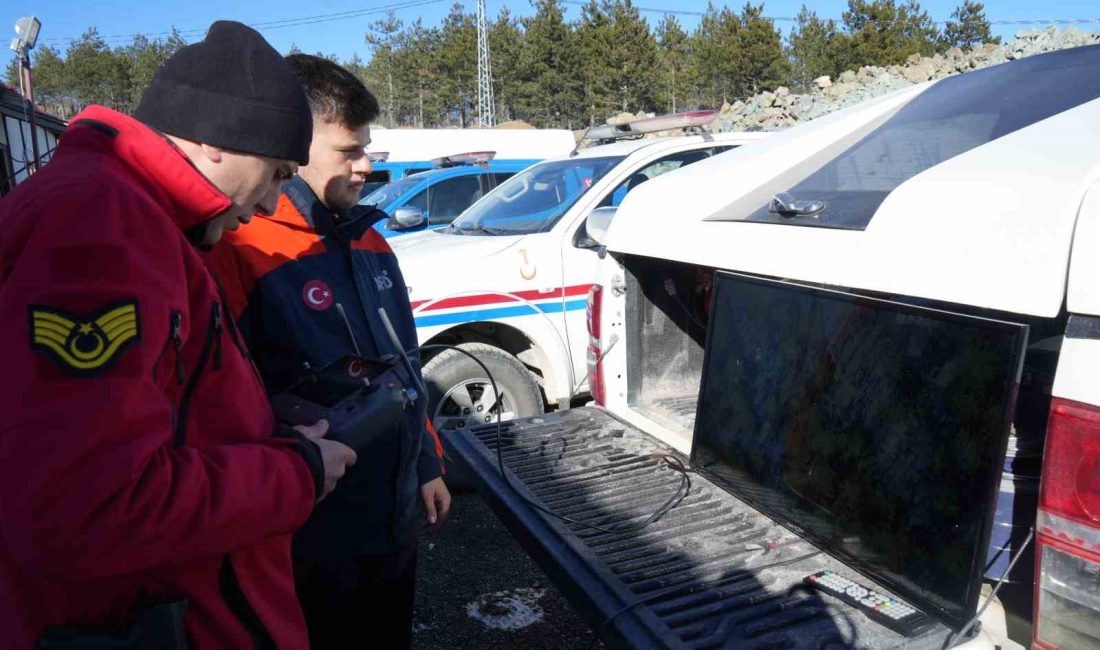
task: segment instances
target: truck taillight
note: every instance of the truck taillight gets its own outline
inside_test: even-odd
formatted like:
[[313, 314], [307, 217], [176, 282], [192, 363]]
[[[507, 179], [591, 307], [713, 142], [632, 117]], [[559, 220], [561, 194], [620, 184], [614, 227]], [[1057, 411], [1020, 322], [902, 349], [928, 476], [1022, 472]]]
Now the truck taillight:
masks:
[[601, 308], [603, 289], [600, 285], [595, 285], [589, 290], [586, 307], [586, 316], [589, 339], [586, 354], [588, 374], [588, 382], [591, 395], [596, 403], [602, 405], [606, 404], [603, 377], [601, 346]]
[[1052, 402], [1045, 448], [1037, 525], [1037, 572], [1033, 647], [1047, 649], [1100, 648], [1100, 407], [1056, 398]]

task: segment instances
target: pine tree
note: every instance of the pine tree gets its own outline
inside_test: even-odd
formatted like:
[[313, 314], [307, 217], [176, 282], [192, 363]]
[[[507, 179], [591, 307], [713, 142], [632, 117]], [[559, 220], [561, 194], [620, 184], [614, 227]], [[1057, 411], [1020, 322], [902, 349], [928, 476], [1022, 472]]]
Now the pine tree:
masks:
[[906, 46], [916, 53], [928, 56], [943, 50], [940, 31], [928, 13], [922, 9], [918, 0], [907, 0], [899, 9]]
[[434, 90], [444, 104], [448, 119], [454, 126], [465, 127], [471, 125], [477, 100], [477, 34], [474, 14], [464, 12], [462, 4], [456, 1], [438, 33], [440, 37], [434, 61], [438, 74], [439, 83]]
[[882, 66], [902, 63], [912, 54], [930, 55], [942, 47], [935, 24], [916, 0], [908, 0], [899, 6], [894, 0], [849, 0], [849, 9], [842, 15], [847, 34], [837, 41], [845, 46], [837, 53], [841, 69], [853, 69], [868, 65]]
[[804, 5], [796, 18], [795, 25], [788, 37], [788, 55], [791, 62], [791, 83], [798, 91], [804, 92], [813, 88], [813, 80], [824, 75], [834, 75], [838, 73], [832, 45], [838, 37], [837, 24], [831, 19], [823, 21], [811, 10]]
[[666, 14], [662, 19], [657, 29], [658, 76], [660, 83], [658, 95], [660, 99], [658, 104], [664, 112], [678, 112], [690, 104], [689, 96], [692, 86], [689, 71], [691, 52], [689, 38], [674, 15]]
[[716, 108], [739, 95], [738, 79], [739, 75], [740, 41], [739, 34], [741, 23], [737, 16], [726, 6], [719, 10], [711, 1], [691, 39], [691, 48], [694, 53], [693, 70], [699, 80], [702, 103]]
[[944, 29], [943, 42], [948, 47], [970, 48], [986, 43], [1000, 44], [1000, 37], [994, 37], [991, 33], [991, 26], [985, 15], [983, 3], [964, 0], [963, 4], [956, 8]]
[[523, 19], [524, 37], [517, 66], [517, 75], [520, 80], [521, 98], [517, 103], [517, 116], [539, 127], [573, 127], [582, 123], [583, 110], [581, 102], [578, 55], [573, 46], [573, 33], [564, 19], [560, 0], [535, 0], [536, 14]]
[[64, 70], [64, 82], [82, 108], [89, 104], [100, 104], [121, 111], [129, 109], [132, 95], [128, 64], [124, 56], [112, 50], [93, 27], [70, 44], [66, 51]]
[[396, 53], [398, 36], [403, 26], [402, 21], [391, 11], [383, 18], [375, 21], [370, 24], [364, 38], [372, 53], [371, 59], [366, 71], [367, 85], [373, 89], [379, 101], [381, 110], [380, 123], [391, 128], [397, 125], [396, 118], [397, 109], [393, 89], [393, 77], [396, 65]]
[[772, 20], [763, 17], [763, 4], [757, 6], [747, 3], [742, 10], [738, 32], [739, 56], [736, 62], [737, 76], [737, 93], [743, 97], [782, 85], [789, 76], [789, 66], [783, 55], [782, 39]]
[[151, 40], [142, 35], [136, 36], [130, 44], [118, 52], [127, 65], [130, 83], [129, 112], [137, 108], [145, 89], [152, 80], [155, 73], [165, 60], [187, 44], [174, 27], [166, 40]]
[[590, 0], [581, 8], [581, 17], [574, 30], [573, 40], [575, 51], [579, 56], [579, 78], [586, 125], [602, 123], [606, 116], [616, 113], [612, 77], [613, 72], [609, 63], [613, 46], [612, 25], [612, 18], [607, 10], [606, 3], [602, 5], [595, 0]]
[[[407, 27], [391, 10], [385, 17], [370, 24], [364, 39], [373, 52], [365, 71], [365, 81], [378, 98], [382, 111], [381, 124], [390, 127], [402, 125], [425, 126], [423, 105], [426, 89], [433, 87], [427, 78], [434, 72], [434, 68], [429, 70], [427, 65], [435, 39], [433, 31], [424, 29], [419, 19]], [[441, 117], [430, 109], [427, 114]]]
[[605, 64], [610, 71], [613, 92], [620, 110], [638, 112], [650, 110], [656, 102], [657, 83], [654, 73], [657, 67], [657, 48], [656, 41], [646, 21], [630, 0], [605, 0], [605, 6], [612, 19], [610, 56]]
[[516, 119], [516, 107], [519, 96], [519, 82], [515, 70], [515, 63], [518, 58], [523, 36], [520, 30], [518, 20], [513, 17], [509, 9], [505, 6], [500, 11], [496, 20], [490, 27], [489, 38], [492, 66], [494, 94], [498, 122]]
[[599, 5], [593, 0], [583, 7], [581, 21], [575, 32], [576, 51], [581, 54], [580, 63], [584, 102], [589, 124], [600, 123], [607, 117], [623, 111], [645, 111], [655, 104], [656, 82], [653, 74], [657, 66], [657, 45], [647, 23], [629, 0], [603, 0]]
[[425, 27], [419, 18], [400, 33], [398, 41], [397, 64], [393, 93], [397, 93], [398, 105], [402, 107], [401, 123], [416, 125], [422, 128], [429, 128], [454, 125], [453, 115], [449, 115], [445, 97], [436, 90], [443, 86], [440, 51], [443, 39], [441, 29]]

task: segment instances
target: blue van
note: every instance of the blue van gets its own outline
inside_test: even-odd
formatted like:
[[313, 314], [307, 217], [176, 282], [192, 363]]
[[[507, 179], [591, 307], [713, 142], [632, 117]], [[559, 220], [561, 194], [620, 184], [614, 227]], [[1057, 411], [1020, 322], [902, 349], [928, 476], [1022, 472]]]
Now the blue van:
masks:
[[[378, 223], [375, 227], [387, 238], [428, 229], [437, 229], [446, 226], [467, 208], [503, 181], [538, 161], [532, 160], [491, 160], [486, 162], [451, 166], [416, 172], [377, 188], [359, 201], [361, 205], [373, 204], [390, 215], [390, 219]], [[396, 163], [408, 166], [413, 163]]]

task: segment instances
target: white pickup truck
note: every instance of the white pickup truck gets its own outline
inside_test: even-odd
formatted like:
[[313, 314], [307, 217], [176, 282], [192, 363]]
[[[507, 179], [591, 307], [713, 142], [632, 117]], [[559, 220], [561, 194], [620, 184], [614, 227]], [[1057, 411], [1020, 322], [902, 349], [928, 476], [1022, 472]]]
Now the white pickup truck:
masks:
[[[647, 183], [588, 229], [604, 252], [589, 302], [589, 374], [596, 404], [499, 425], [482, 425], [448, 438], [455, 456], [470, 467], [489, 503], [607, 644], [625, 647], [718, 648], [1006, 648], [1026, 644], [1043, 649], [1100, 648], [1100, 128], [1100, 46], [1037, 56], [907, 89], [800, 126]], [[805, 580], [825, 570], [918, 609], [935, 623], [906, 635]]]

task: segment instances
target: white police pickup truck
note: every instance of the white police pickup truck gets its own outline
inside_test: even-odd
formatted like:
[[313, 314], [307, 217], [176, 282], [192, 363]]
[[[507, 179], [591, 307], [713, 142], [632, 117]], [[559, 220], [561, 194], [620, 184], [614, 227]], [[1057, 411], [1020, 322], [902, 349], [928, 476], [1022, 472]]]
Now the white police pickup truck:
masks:
[[456, 455], [474, 474], [486, 499], [607, 644], [628, 647], [719, 648], [1011, 648], [1100, 648], [1100, 127], [1100, 45], [1041, 55], [907, 89], [774, 135], [767, 140], [658, 178], [630, 194], [615, 216], [589, 232], [605, 249], [589, 299], [589, 369], [596, 405], [495, 425], [472, 427], [450, 439]]
[[604, 143], [537, 164], [505, 181], [462, 214], [446, 229], [398, 237], [390, 242], [398, 256], [409, 291], [421, 344], [452, 344], [474, 353], [492, 371], [501, 393], [495, 394], [483, 372], [466, 356], [452, 350], [425, 356], [424, 372], [429, 386], [434, 423], [441, 432], [487, 421], [499, 411], [504, 419], [541, 413], [547, 404], [568, 404], [570, 397], [581, 393], [585, 375], [585, 299], [593, 281], [597, 255], [584, 227], [589, 213], [601, 206], [616, 206], [631, 189], [655, 177], [764, 137], [760, 134], [729, 133], [641, 139], [643, 134], [709, 123], [715, 118], [714, 110], [644, 119], [629, 124], [593, 128], [589, 136]]

